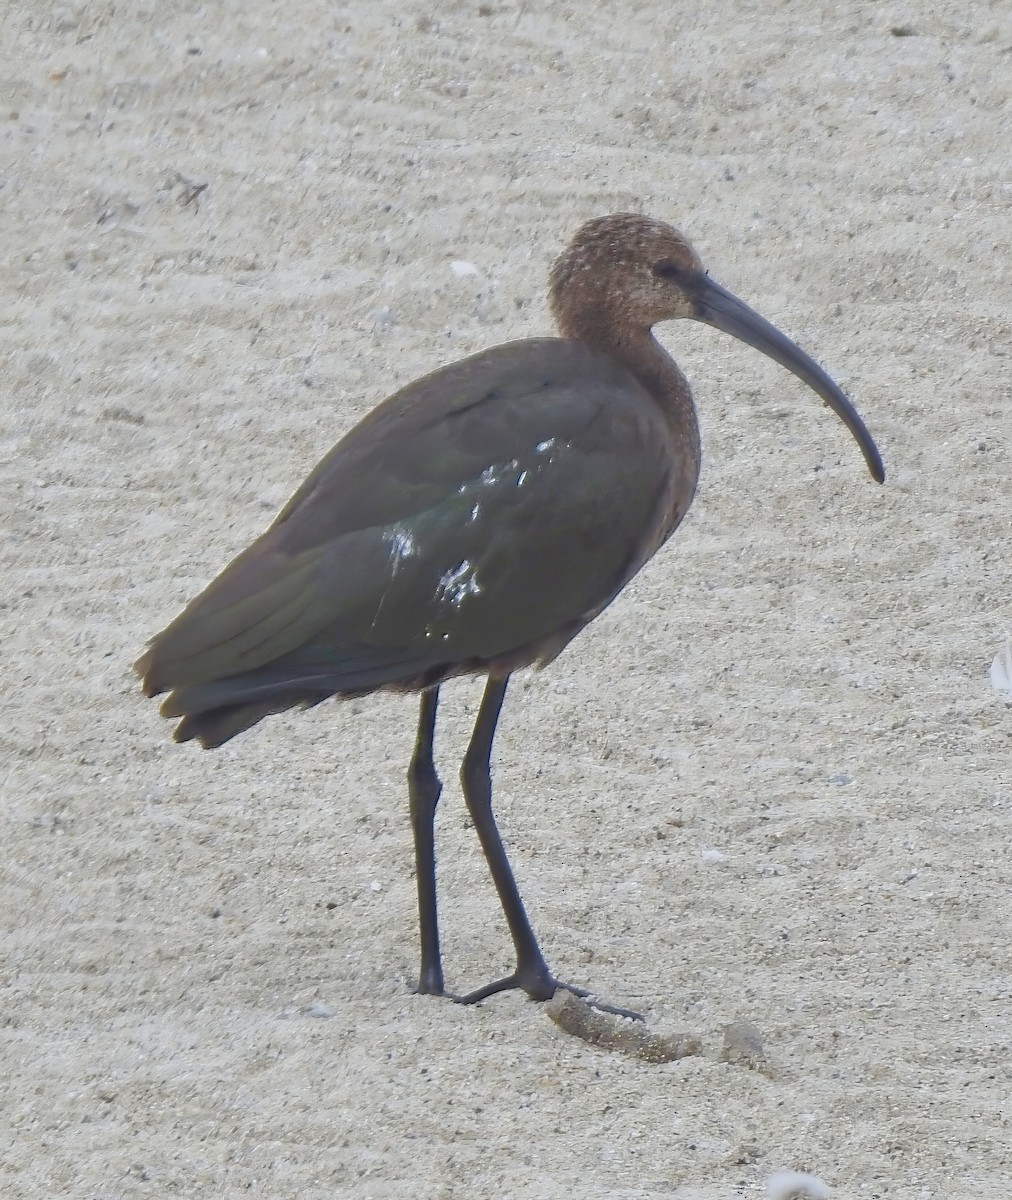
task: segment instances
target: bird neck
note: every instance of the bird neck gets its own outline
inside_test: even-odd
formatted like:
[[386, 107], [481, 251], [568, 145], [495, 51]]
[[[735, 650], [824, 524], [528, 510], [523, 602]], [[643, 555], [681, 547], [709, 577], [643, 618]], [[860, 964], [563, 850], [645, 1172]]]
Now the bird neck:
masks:
[[563, 336], [584, 341], [621, 362], [646, 389], [655, 400], [672, 432], [698, 461], [700, 451], [698, 419], [688, 381], [674, 360], [657, 341], [649, 328], [616, 330], [612, 327], [606, 330], [571, 327], [563, 326]]

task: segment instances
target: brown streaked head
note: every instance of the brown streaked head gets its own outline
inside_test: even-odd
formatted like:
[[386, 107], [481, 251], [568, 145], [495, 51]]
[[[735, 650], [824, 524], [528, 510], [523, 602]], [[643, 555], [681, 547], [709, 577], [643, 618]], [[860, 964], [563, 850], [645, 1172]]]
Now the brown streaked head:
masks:
[[661, 321], [694, 316], [691, 297], [676, 284], [677, 274], [686, 279], [704, 275], [702, 263], [689, 242], [680, 232], [659, 220], [631, 213], [618, 213], [590, 220], [579, 229], [551, 269], [549, 284], [550, 305], [559, 329], [566, 336], [592, 318], [617, 329], [645, 330]]

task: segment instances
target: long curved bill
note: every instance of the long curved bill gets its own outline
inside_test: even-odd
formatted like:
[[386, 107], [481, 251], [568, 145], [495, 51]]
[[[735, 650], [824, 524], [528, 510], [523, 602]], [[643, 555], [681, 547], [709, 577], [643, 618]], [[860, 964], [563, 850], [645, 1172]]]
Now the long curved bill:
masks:
[[847, 426], [861, 450], [871, 475], [879, 483], [884, 482], [884, 468], [881, 456], [863, 420], [846, 396], [820, 366], [788, 338], [742, 301], [706, 276], [700, 275], [698, 284], [692, 291], [696, 318], [752, 346], [786, 368], [817, 393]]

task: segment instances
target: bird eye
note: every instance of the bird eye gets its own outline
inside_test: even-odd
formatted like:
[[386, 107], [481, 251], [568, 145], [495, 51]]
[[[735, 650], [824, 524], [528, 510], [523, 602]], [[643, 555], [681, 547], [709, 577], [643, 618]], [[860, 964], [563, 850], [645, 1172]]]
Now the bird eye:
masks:
[[680, 282], [684, 281], [686, 274], [685, 268], [671, 260], [661, 260], [653, 265], [652, 272], [657, 277], [676, 282]]

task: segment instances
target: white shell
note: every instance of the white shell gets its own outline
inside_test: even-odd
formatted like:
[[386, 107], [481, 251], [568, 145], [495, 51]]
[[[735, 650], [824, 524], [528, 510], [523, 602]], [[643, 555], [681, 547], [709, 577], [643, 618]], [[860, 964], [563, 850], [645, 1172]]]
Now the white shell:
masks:
[[1006, 641], [1005, 645], [996, 655], [991, 665], [990, 672], [990, 680], [993, 688], [1004, 694], [1007, 700], [1012, 701], [1012, 643]]
[[793, 1197], [806, 1198], [806, 1200], [829, 1200], [830, 1194], [828, 1187], [818, 1178], [809, 1174], [788, 1170], [779, 1170], [769, 1176], [766, 1183], [767, 1200], [789, 1200]]

